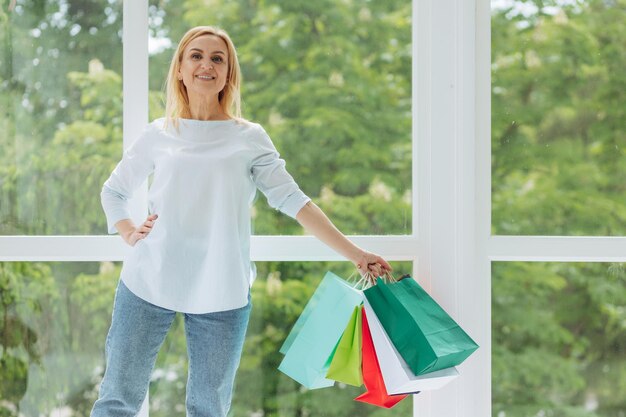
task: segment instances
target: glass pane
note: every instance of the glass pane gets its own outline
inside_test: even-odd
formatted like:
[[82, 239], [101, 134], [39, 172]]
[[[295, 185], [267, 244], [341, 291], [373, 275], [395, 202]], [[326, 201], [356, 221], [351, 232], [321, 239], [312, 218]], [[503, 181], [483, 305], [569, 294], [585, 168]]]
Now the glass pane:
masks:
[[626, 263], [575, 263], [497, 262], [492, 264], [492, 393], [494, 417], [528, 417], [533, 416], [578, 417], [617, 417], [626, 415], [626, 316]]
[[[283, 357], [278, 351], [306, 303], [327, 271], [331, 271], [344, 278], [348, 278], [354, 269], [348, 262], [256, 262], [258, 274], [252, 289], [253, 306], [240, 366], [236, 378], [232, 409], [232, 417], [259, 416], [292, 417], [302, 416], [317, 417], [371, 416], [379, 415], [405, 417], [412, 415], [412, 404], [410, 396], [388, 411], [352, 400], [365, 390], [337, 382], [334, 387], [312, 390], [307, 390], [277, 369]], [[159, 354], [150, 392], [150, 417], [185, 417], [184, 403], [187, 375], [186, 345], [183, 318], [178, 314]], [[412, 273], [412, 262], [393, 262], [394, 275], [397, 279], [404, 273]]]
[[[243, 76], [242, 88], [243, 116], [264, 126], [286, 163], [286, 167], [304, 192], [327, 213], [340, 230], [347, 234], [398, 235], [411, 234], [411, 2], [406, 0], [284, 3], [213, 0], [207, 8], [206, 3], [179, 0], [165, 1], [151, 0], [150, 5], [150, 120], [165, 115], [162, 90], [174, 49], [184, 33], [192, 27], [209, 23], [225, 28], [235, 44]], [[303, 233], [300, 226], [269, 207], [264, 196], [258, 190], [253, 217], [255, 235], [298, 235]]]
[[3, 113], [0, 122], [0, 235], [86, 235], [107, 233], [99, 196], [102, 185], [120, 157], [122, 150], [122, 49], [121, 41], [122, 1], [99, 0], [90, 2], [26, 1], [7, 2], [0, 10], [0, 107]]
[[626, 25], [626, 9], [623, 2], [596, 0], [575, 1], [571, 0], [530, 1], [492, 0], [492, 200], [493, 206], [492, 233], [503, 235], [583, 235], [616, 236], [626, 234], [626, 189], [623, 184], [626, 173], [625, 119], [626, 99], [623, 70], [626, 64], [626, 45], [623, 41], [623, 29]]
[[106, 262], [52, 263], [0, 262], [0, 375], [0, 415], [25, 417], [56, 416], [79, 417], [88, 416], [97, 397], [99, 383], [104, 370], [104, 344], [110, 323], [115, 291], [118, 280], [121, 264]]
[[[110, 324], [115, 291], [119, 277], [121, 263], [42, 263], [8, 262], [0, 264], [0, 348], [0, 415], [29, 417], [54, 416], [82, 417], [88, 415], [97, 397], [105, 367], [104, 345]], [[347, 262], [256, 262], [258, 275], [252, 289], [253, 307], [240, 366], [237, 374], [232, 409], [232, 416], [295, 416], [325, 417], [354, 415], [371, 416], [381, 415], [406, 417], [412, 414], [412, 402], [410, 396], [388, 411], [352, 400], [365, 390], [337, 383], [335, 387], [308, 391], [276, 369], [282, 358], [279, 349], [301, 311], [326, 271], [330, 270], [346, 279], [355, 268]], [[150, 417], [185, 417], [185, 395], [188, 367], [183, 315], [177, 314], [158, 355], [150, 386]], [[394, 277], [412, 271], [410, 262], [394, 262]]]

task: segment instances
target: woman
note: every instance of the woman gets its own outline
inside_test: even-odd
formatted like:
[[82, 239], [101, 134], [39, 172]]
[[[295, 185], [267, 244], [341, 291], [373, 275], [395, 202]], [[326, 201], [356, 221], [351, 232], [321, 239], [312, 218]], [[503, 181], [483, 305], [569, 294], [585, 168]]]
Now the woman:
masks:
[[[250, 209], [257, 187], [265, 194], [271, 206], [295, 219], [308, 231], [355, 264], [361, 275], [368, 271], [377, 276], [393, 269], [385, 260], [356, 246], [337, 230], [327, 217], [299, 188], [290, 175], [267, 133], [260, 125], [240, 118], [240, 70], [234, 45], [224, 30], [207, 26], [191, 28], [183, 37], [172, 59], [167, 80], [166, 116], [148, 124], [138, 139], [124, 153], [123, 157], [103, 186], [101, 196], [109, 233], [118, 233], [133, 249], [125, 259], [116, 291], [111, 324], [105, 344], [106, 371], [90, 416], [136, 416], [144, 400], [157, 354], [177, 312], [183, 312], [189, 360], [186, 402], [188, 416], [226, 416], [230, 406], [233, 383], [240, 358], [251, 307], [250, 288], [256, 276], [256, 267], [249, 259]], [[136, 227], [130, 219], [127, 200], [151, 173], [155, 173], [148, 196], [150, 216]]]

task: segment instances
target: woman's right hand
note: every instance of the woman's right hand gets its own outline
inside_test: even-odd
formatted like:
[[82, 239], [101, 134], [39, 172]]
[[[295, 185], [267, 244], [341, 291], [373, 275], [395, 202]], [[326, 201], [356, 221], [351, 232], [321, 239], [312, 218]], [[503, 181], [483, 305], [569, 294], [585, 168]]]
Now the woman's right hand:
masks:
[[158, 218], [158, 214], [153, 214], [148, 216], [145, 222], [141, 225], [131, 230], [124, 236], [124, 240], [131, 246], [135, 246], [138, 241], [148, 236], [151, 231], [156, 219]]

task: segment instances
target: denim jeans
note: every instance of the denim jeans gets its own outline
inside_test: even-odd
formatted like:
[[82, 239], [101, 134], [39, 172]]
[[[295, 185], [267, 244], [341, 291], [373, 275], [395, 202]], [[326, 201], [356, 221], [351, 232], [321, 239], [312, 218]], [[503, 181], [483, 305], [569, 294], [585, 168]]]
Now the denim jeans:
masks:
[[[129, 417], [137, 415], [145, 398], [157, 355], [177, 312], [156, 306], [136, 296], [119, 280], [115, 295], [111, 326], [105, 342], [106, 370], [99, 391], [99, 396], [91, 412], [91, 417]], [[204, 314], [189, 314], [183, 313], [188, 355], [188, 375], [186, 391], [186, 403], [187, 417], [225, 417], [230, 409], [234, 379], [239, 364], [252, 304], [249, 293], [247, 305], [237, 309]]]

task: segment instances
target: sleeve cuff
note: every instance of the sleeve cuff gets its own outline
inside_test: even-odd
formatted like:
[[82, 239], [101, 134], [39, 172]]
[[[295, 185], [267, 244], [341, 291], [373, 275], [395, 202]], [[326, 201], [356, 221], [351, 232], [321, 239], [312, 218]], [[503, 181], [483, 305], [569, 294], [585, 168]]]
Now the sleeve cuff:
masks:
[[101, 194], [101, 203], [104, 210], [107, 223], [107, 230], [108, 234], [116, 234], [117, 232], [115, 225], [118, 221], [131, 218], [127, 206], [127, 202], [125, 197], [112, 189], [105, 184], [102, 189]]
[[291, 194], [279, 208], [280, 211], [292, 218], [296, 221], [296, 216], [298, 212], [302, 209], [307, 202], [312, 200], [300, 190], [298, 190]]
[[115, 224], [121, 220], [127, 219], [131, 218], [129, 213], [124, 212], [120, 211], [106, 216], [107, 217], [107, 221], [108, 233], [110, 234], [114, 234], [118, 233]]

